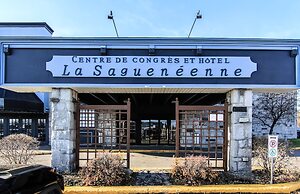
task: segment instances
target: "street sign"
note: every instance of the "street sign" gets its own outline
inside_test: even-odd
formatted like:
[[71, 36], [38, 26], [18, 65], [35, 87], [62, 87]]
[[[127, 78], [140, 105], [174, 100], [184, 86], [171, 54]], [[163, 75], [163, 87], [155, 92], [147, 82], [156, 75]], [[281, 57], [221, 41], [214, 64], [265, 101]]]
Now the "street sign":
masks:
[[271, 164], [271, 168], [270, 175], [271, 173], [270, 180], [270, 184], [273, 184], [273, 177], [274, 165], [274, 161], [273, 161], [278, 155], [278, 136], [276, 135], [269, 135], [268, 138], [268, 157], [270, 158]]
[[268, 157], [271, 158], [276, 158], [278, 155], [278, 136], [276, 135], [269, 135], [268, 138]]

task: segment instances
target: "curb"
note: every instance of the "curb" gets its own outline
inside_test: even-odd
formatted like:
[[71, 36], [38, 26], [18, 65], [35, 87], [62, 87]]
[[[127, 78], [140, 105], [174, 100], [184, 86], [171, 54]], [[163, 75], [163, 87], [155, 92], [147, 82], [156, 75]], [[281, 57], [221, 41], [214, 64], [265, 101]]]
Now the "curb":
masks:
[[296, 191], [300, 189], [300, 182], [291, 182], [293, 183], [288, 183], [268, 185], [256, 184], [251, 185], [247, 184], [225, 185], [214, 185], [192, 186], [105, 186], [101, 187], [83, 186], [71, 186], [65, 188], [64, 194], [85, 194], [108, 193], [290, 193]]

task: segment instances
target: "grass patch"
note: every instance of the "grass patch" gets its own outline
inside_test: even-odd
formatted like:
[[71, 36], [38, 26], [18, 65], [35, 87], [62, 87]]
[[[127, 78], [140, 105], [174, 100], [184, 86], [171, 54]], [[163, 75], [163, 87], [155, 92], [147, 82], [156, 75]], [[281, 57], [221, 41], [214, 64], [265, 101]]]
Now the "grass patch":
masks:
[[292, 148], [299, 148], [300, 150], [300, 139], [292, 139], [288, 140], [292, 143]]

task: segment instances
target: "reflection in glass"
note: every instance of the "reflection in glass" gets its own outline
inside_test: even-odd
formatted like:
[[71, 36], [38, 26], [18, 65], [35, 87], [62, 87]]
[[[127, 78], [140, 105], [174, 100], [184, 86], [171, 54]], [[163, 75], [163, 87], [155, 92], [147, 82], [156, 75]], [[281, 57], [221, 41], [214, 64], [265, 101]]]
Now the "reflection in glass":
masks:
[[163, 145], [173, 144], [175, 143], [176, 123], [175, 119], [171, 121], [165, 120], [141, 120], [141, 130], [142, 144], [153, 144], [158, 145], [165, 144]]

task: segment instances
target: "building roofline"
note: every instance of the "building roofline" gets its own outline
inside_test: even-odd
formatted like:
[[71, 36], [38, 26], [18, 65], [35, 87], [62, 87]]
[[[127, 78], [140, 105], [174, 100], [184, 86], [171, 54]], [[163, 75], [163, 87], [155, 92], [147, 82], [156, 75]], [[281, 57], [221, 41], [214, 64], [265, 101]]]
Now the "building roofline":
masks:
[[281, 45], [285, 45], [296, 46], [300, 45], [300, 39], [283, 39], [261, 38], [202, 38], [194, 37], [196, 38], [178, 37], [118, 37], [120, 38], [114, 37], [52, 37], [54, 36], [46, 37], [41, 37], [29, 36], [25, 37], [19, 36], [0, 36], [0, 42], [13, 43], [30, 43], [32, 44], [37, 43], [41, 43], [45, 44], [49, 43], [54, 44], [76, 44], [107, 45], [119, 45], [117, 44], [126, 45], [200, 45], [198, 46], [205, 45], [256, 45], [263, 46], [274, 45], [272, 46]]
[[[122, 37], [90, 36], [72, 36], [74, 37], [68, 36], [59, 36], [43, 37], [39, 37], [33, 36], [28, 38], [28, 37], [25, 38], [21, 36], [2, 36], [0, 39], [4, 38], [7, 39], [32, 39], [39, 40], [39, 39], [43, 40], [47, 39], [58, 40], [93, 40], [114, 41], [164, 41], [168, 41], [172, 40], [181, 41], [191, 42], [206, 41], [222, 41], [226, 42], [231, 41], [249, 41], [276, 42], [280, 41], [289, 42], [296, 42], [294, 41], [300, 42], [300, 38], [285, 38], [287, 39], [281, 38], [230, 38], [226, 38], [204, 37], [189, 37], [191, 38], [183, 37], [150, 37], [152, 36], [146, 37], [139, 36], [133, 37], [134, 36], [126, 37]], [[2, 24], [0, 21], [0, 26], [1, 28]]]
[[0, 27], [43, 27], [48, 30], [52, 35], [54, 31], [46, 22], [0, 22]]

